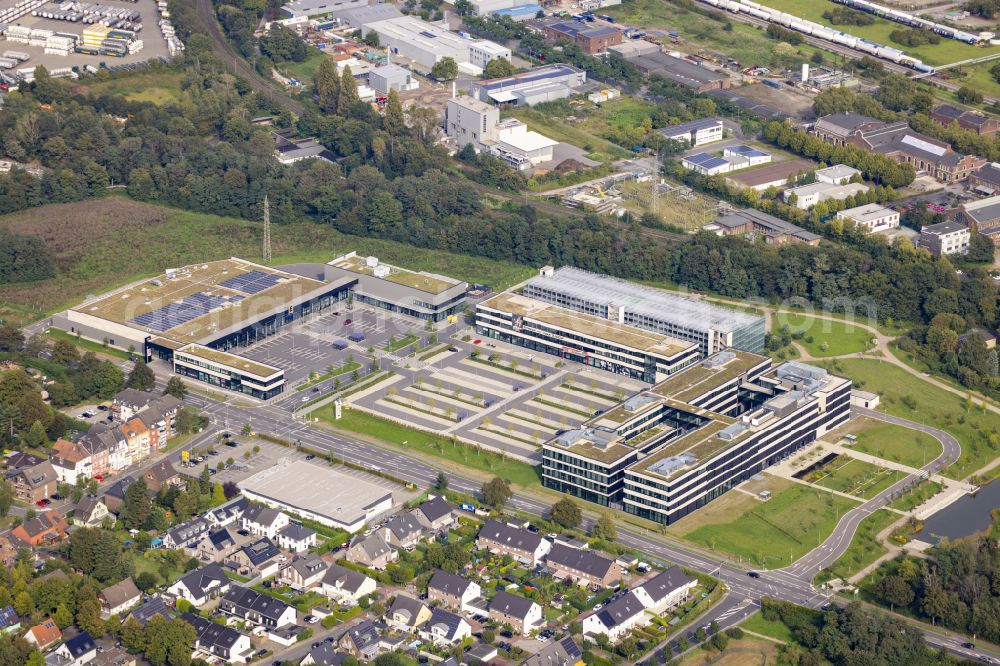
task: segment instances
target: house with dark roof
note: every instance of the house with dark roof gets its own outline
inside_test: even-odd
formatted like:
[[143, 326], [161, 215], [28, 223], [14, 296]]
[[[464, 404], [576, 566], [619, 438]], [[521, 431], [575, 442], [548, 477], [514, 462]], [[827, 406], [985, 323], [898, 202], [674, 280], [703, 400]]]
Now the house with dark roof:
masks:
[[75, 526], [90, 527], [96, 527], [102, 525], [106, 519], [109, 519], [110, 512], [102, 498], [87, 495], [81, 499], [74, 510], [72, 522]]
[[1000, 245], [1000, 194], [979, 200], [962, 203], [948, 213], [950, 218], [990, 238], [996, 245]]
[[336, 646], [332, 643], [324, 641], [319, 643], [316, 647], [312, 647], [305, 657], [299, 662], [301, 666], [340, 666], [344, 659], [347, 655], [337, 651]]
[[319, 591], [326, 597], [343, 604], [354, 605], [363, 597], [375, 592], [377, 585], [374, 579], [360, 572], [335, 564], [331, 564], [324, 574]]
[[662, 134], [668, 139], [676, 141], [686, 142], [689, 146], [694, 147], [720, 140], [724, 137], [724, 124], [719, 118], [703, 118], [687, 122], [664, 127], [658, 130]]
[[185, 553], [204, 562], [221, 562], [230, 556], [237, 548], [237, 542], [231, 531], [227, 528], [212, 530], [203, 534], [192, 542], [188, 542], [185, 546]]
[[130, 576], [120, 582], [102, 589], [98, 594], [98, 599], [101, 605], [101, 614], [103, 619], [107, 619], [114, 615], [121, 616], [132, 607], [138, 604], [141, 599], [141, 593]]
[[224, 561], [224, 566], [242, 576], [254, 577], [259, 576], [266, 578], [277, 574], [280, 568], [282, 555], [276, 544], [266, 537], [261, 537], [260, 539], [248, 543], [231, 553]]
[[396, 515], [387, 522], [382, 530], [384, 539], [392, 546], [396, 548], [407, 548], [420, 542], [425, 537], [422, 525], [413, 513], [402, 513]]
[[252, 535], [265, 536], [271, 539], [275, 539], [278, 531], [288, 526], [290, 520], [288, 515], [277, 509], [259, 504], [252, 504], [244, 511], [241, 521], [243, 529], [249, 531]]
[[45, 659], [47, 666], [82, 666], [93, 660], [97, 655], [97, 644], [88, 632], [82, 632], [68, 639], [47, 655]]
[[51, 462], [46, 460], [30, 467], [22, 467], [8, 477], [14, 489], [16, 498], [24, 503], [34, 504], [56, 493], [59, 481], [57, 474]]
[[526, 635], [538, 627], [542, 621], [542, 609], [539, 604], [529, 599], [503, 591], [498, 591], [487, 607], [489, 617], [501, 624], [508, 624], [518, 633]]
[[278, 580], [297, 590], [305, 590], [320, 585], [328, 566], [318, 555], [307, 553], [294, 556], [291, 562], [289, 562], [279, 571]]
[[579, 46], [585, 53], [593, 55], [605, 52], [608, 47], [622, 43], [622, 32], [611, 26], [600, 26], [592, 27], [585, 23], [570, 21], [561, 21], [543, 26], [545, 35], [551, 41], [567, 40]]
[[11, 536], [20, 540], [32, 548], [44, 543], [55, 543], [65, 537], [69, 526], [63, 515], [56, 510], [46, 511], [14, 528], [11, 532]]
[[183, 613], [180, 618], [192, 626], [196, 632], [195, 648], [193, 656], [202, 656], [206, 659], [217, 658], [229, 663], [247, 663], [255, 653], [250, 637], [231, 627], [218, 624], [206, 618], [190, 613]]
[[588, 550], [579, 550], [560, 544], [553, 546], [546, 559], [546, 564], [556, 579], [570, 579], [584, 586], [590, 586], [609, 587], [621, 580], [621, 567], [615, 561]]
[[167, 531], [163, 536], [163, 547], [171, 549], [175, 549], [192, 547], [196, 545], [198, 539], [203, 535], [209, 532], [212, 526], [211, 522], [202, 517], [198, 516], [179, 525]]
[[106, 490], [103, 496], [105, 504], [111, 512], [116, 514], [119, 512], [124, 500], [125, 493], [130, 485], [136, 481], [135, 477], [129, 475], [120, 478]]
[[687, 599], [696, 585], [696, 581], [682, 572], [678, 567], [673, 566], [649, 579], [642, 584], [583, 620], [583, 635], [595, 636], [603, 633], [612, 642], [616, 642], [635, 629], [650, 624], [654, 614], [659, 614], [678, 605]]
[[295, 608], [280, 600], [260, 593], [252, 589], [237, 585], [233, 585], [222, 597], [219, 604], [219, 611], [230, 616], [267, 629], [276, 629], [295, 623], [296, 615]]
[[338, 644], [340, 649], [359, 659], [372, 660], [382, 652], [382, 643], [378, 630], [372, 622], [366, 620], [351, 628], [341, 636]]
[[741, 236], [753, 239], [760, 238], [768, 244], [777, 245], [800, 243], [815, 246], [820, 244], [821, 239], [819, 235], [767, 213], [751, 209], [743, 209], [730, 212], [721, 216], [714, 221], [704, 226], [703, 229], [721, 236]]
[[923, 226], [915, 244], [928, 250], [936, 256], [956, 254], [967, 254], [971, 239], [971, 231], [965, 224], [952, 220]]
[[0, 632], [5, 633], [11, 633], [19, 631], [21, 627], [21, 620], [14, 610], [12, 604], [0, 609]]
[[668, 54], [658, 51], [627, 58], [635, 66], [647, 77], [658, 76], [668, 80], [677, 85], [699, 92], [705, 92], [716, 89], [726, 89], [730, 88], [731, 83], [728, 75]]
[[385, 614], [385, 621], [391, 627], [403, 631], [414, 632], [431, 618], [431, 609], [421, 601], [399, 593]]
[[448, 528], [456, 522], [455, 513], [455, 507], [441, 496], [436, 496], [424, 502], [412, 512], [425, 530], [440, 531]]
[[62, 633], [53, 620], [49, 618], [29, 629], [23, 637], [28, 643], [36, 645], [41, 651], [62, 639]]
[[447, 606], [465, 611], [482, 612], [476, 607], [472, 606], [472, 602], [480, 598], [481, 594], [481, 587], [475, 582], [452, 573], [437, 569], [429, 580], [427, 593], [429, 602], [437, 601]]
[[290, 523], [276, 532], [276, 540], [280, 548], [296, 553], [303, 552], [316, 545], [317, 541], [317, 535], [315, 531], [297, 522], [288, 522]]
[[637, 587], [633, 591], [643, 603], [645, 607], [655, 613], [660, 614], [686, 601], [697, 585], [697, 581], [686, 574], [677, 566], [672, 566], [647, 580]]
[[350, 562], [355, 563], [378, 570], [384, 570], [388, 565], [398, 559], [398, 550], [390, 546], [378, 531], [367, 537], [356, 537], [346, 552], [346, 559]]
[[441, 647], [455, 645], [467, 638], [471, 635], [471, 625], [463, 618], [456, 614], [440, 608], [433, 608], [430, 620], [418, 631], [421, 637]]
[[521, 662], [520, 666], [583, 666], [582, 651], [571, 637], [567, 636], [566, 638], [546, 644], [540, 651]]
[[196, 606], [200, 607], [211, 600], [224, 594], [231, 588], [232, 582], [218, 563], [210, 563], [202, 568], [189, 572], [168, 587], [167, 592], [175, 598], [182, 598]]
[[169, 461], [163, 460], [146, 469], [143, 475], [150, 493], [158, 493], [160, 489], [166, 486], [177, 486], [181, 483], [179, 474]]
[[931, 110], [931, 119], [946, 127], [956, 123], [961, 128], [985, 136], [994, 137], [1000, 129], [1000, 124], [996, 118], [948, 104], [941, 104]]
[[490, 553], [509, 556], [526, 564], [534, 566], [541, 562], [550, 549], [552, 544], [537, 533], [493, 520], [487, 520], [480, 529], [476, 542], [477, 548], [487, 549]]
[[213, 509], [206, 513], [205, 517], [209, 520], [217, 527], [226, 527], [233, 524], [239, 524], [245, 512], [251, 505], [248, 499], [241, 495]]
[[173, 619], [175, 615], [173, 610], [159, 594], [151, 597], [145, 602], [131, 611], [127, 619], [132, 617], [144, 627], [155, 616], [159, 615], [165, 619]]

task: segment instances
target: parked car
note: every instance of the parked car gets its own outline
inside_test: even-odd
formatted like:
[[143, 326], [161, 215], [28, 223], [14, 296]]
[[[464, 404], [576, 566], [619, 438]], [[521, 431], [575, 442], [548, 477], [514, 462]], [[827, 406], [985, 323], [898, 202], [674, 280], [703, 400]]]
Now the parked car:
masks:
[[232, 440], [228, 440], [225, 445], [228, 447], [235, 448], [238, 446], [238, 442]]
[[313, 624], [317, 623], [320, 619], [316, 616], [312, 615], [307, 615], [304, 619], [304, 621], [308, 624]]

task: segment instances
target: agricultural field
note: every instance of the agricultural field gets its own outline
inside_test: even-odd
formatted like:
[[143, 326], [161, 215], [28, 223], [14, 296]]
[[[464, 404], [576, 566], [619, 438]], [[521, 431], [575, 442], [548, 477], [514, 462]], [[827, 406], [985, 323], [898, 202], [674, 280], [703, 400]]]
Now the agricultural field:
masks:
[[772, 330], [779, 331], [787, 325], [791, 333], [802, 333], [803, 337], [794, 342], [800, 346], [811, 356], [818, 358], [851, 354], [865, 351], [870, 347], [873, 336], [871, 332], [848, 321], [826, 319], [793, 312], [778, 312], [772, 316]]
[[86, 78], [80, 85], [95, 95], [122, 95], [130, 102], [151, 102], [160, 106], [181, 101], [187, 96], [181, 86], [184, 74], [176, 70], [160, 71], [136, 72], [128, 75], [111, 78], [101, 75]]
[[[0, 316], [16, 323], [25, 323], [79, 302], [85, 295], [98, 293], [162, 271], [165, 267], [238, 256], [256, 260], [260, 253], [262, 229], [259, 222], [190, 212], [133, 201], [125, 197], [112, 196], [101, 199], [40, 207], [0, 217], [0, 229], [44, 237], [56, 258], [57, 276], [38, 283], [0, 285]], [[531, 276], [533, 269], [519, 265], [417, 248], [395, 242], [344, 235], [328, 227], [310, 223], [282, 225], [271, 231], [275, 265], [312, 261], [326, 261], [351, 248], [415, 270], [427, 270], [489, 285], [497, 291]], [[122, 238], [142, 237], [142, 252], [122, 252]]]
[[919, 468], [936, 458], [941, 452], [941, 444], [931, 436], [906, 428], [862, 417], [851, 421], [835, 432], [836, 437], [852, 434], [858, 439], [853, 442], [844, 442], [845, 446], [857, 451], [912, 467]]
[[734, 517], [730, 512], [728, 522], [705, 524], [699, 519], [688, 522], [688, 527], [694, 527], [683, 536], [687, 539], [715, 550], [722, 551], [767, 568], [786, 566], [817, 546], [831, 532], [842, 514], [858, 505], [854, 501], [822, 490], [796, 484], [788, 487], [765, 502], [755, 501]]
[[971, 405], [963, 398], [922, 381], [900, 368], [891, 364], [869, 359], [839, 359], [817, 363], [838, 374], [854, 379], [856, 388], [882, 395], [880, 411], [945, 430], [957, 438], [962, 446], [962, 454], [955, 464], [943, 471], [944, 475], [953, 478], [964, 478], [974, 473], [1000, 455], [1000, 415]]

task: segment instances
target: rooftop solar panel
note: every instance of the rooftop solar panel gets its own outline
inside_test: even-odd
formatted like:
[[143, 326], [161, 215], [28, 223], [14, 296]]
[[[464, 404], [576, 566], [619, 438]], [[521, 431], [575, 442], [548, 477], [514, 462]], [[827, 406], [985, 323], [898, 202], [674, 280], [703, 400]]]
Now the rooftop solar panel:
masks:
[[242, 274], [228, 279], [219, 283], [219, 286], [243, 292], [249, 294], [255, 294], [274, 286], [280, 281], [277, 275], [254, 269]]
[[137, 316], [128, 321], [159, 332], [164, 332], [190, 321], [226, 303], [242, 300], [239, 296], [228, 298], [213, 295], [209, 295], [199, 292], [185, 297], [182, 301], [169, 303], [158, 309]]

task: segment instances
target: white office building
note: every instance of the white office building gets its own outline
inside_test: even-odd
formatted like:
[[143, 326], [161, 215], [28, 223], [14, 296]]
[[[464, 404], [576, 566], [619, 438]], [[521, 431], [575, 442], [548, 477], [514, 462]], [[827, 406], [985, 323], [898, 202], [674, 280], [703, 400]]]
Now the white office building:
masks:
[[472, 40], [469, 46], [469, 61], [472, 65], [481, 69], [485, 69], [489, 62], [494, 59], [503, 58], [509, 61], [512, 55], [510, 49], [506, 47], [487, 40]]
[[875, 233], [899, 227], [900, 221], [900, 216], [898, 212], [875, 203], [872, 203], [838, 212], [836, 217], [840, 219], [851, 220], [859, 227], [867, 228], [869, 232]]
[[528, 129], [527, 125], [516, 119], [500, 120], [498, 108], [469, 96], [460, 96], [448, 100], [446, 107], [445, 124], [446, 135], [456, 139], [460, 148], [471, 143], [478, 150], [487, 152], [505, 161], [514, 168], [520, 170], [530, 169], [542, 163], [553, 160], [553, 150], [558, 142]]

